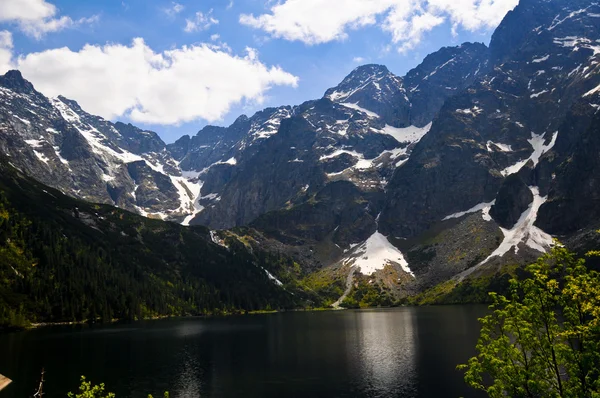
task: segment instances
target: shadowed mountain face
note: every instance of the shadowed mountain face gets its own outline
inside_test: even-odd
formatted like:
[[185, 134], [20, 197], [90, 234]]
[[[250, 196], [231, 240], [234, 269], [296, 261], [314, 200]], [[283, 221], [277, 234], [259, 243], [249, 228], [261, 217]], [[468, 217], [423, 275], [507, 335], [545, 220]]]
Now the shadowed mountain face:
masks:
[[[318, 191], [328, 183], [341, 180], [353, 182], [362, 192], [383, 192], [394, 170], [408, 159], [414, 146], [429, 129], [434, 116], [447, 98], [471, 84], [488, 66], [488, 49], [484, 45], [467, 43], [459, 47], [445, 48], [427, 57], [424, 62], [403, 78], [394, 75], [383, 65], [367, 65], [357, 68], [337, 86], [326, 91], [324, 98], [306, 103], [294, 108], [278, 108], [268, 122], [264, 122], [263, 113], [255, 115], [249, 122], [241, 118], [228, 129], [228, 135], [236, 135], [233, 131], [243, 120], [246, 125], [264, 126], [250, 130], [238, 143], [227, 142], [228, 152], [218, 155], [223, 159], [233, 155], [236, 164], [229, 167], [234, 170], [217, 186], [203, 187], [202, 196], [211, 195], [219, 200], [203, 203], [207, 208], [193, 222], [220, 228], [245, 225], [266, 212], [280, 209]], [[206, 182], [211, 180], [212, 168], [206, 174]], [[218, 143], [205, 145], [211, 148], [221, 145], [220, 137]], [[288, 118], [290, 123], [281, 123]]]
[[304, 292], [288, 284], [294, 276], [277, 280], [271, 273], [280, 273], [292, 263], [291, 259], [262, 251], [238, 240], [233, 234], [219, 236], [202, 226], [190, 227], [146, 218], [111, 206], [94, 204], [71, 198], [24, 175], [0, 156], [0, 328], [25, 325], [30, 322], [110, 321], [116, 319], [138, 319], [142, 317], [218, 314], [225, 312], [303, 306], [307, 297]]
[[[438, 50], [401, 78], [382, 65], [364, 65], [351, 72], [340, 84], [326, 91], [323, 98], [292, 107], [268, 108], [250, 117], [242, 115], [229, 127], [206, 126], [193, 137], [185, 136], [166, 146], [156, 134], [87, 114], [74, 102], [61, 97], [48, 100], [14, 70], [0, 79], [0, 147], [20, 170], [72, 196], [91, 201], [111, 204], [152, 217], [221, 229], [248, 226], [267, 249], [294, 253], [301, 263], [315, 269], [331, 265], [366, 264], [367, 258], [383, 258], [379, 271], [388, 263], [398, 264], [402, 283], [415, 275], [415, 283], [404, 290], [421, 289], [484, 266], [527, 261], [549, 248], [554, 234], [572, 239], [575, 232], [590, 231], [599, 224], [597, 171], [600, 100], [600, 6], [590, 0], [524, 0], [500, 23], [488, 47], [475, 42]], [[398, 248], [404, 252], [407, 265], [398, 260]], [[390, 252], [394, 262], [376, 255]]]
[[[478, 204], [493, 200], [506, 177], [519, 172], [528, 185], [540, 187], [541, 194], [545, 197], [552, 182], [552, 171], [548, 161], [559, 154], [553, 148], [567, 146], [566, 142], [575, 138], [564, 122], [574, 107], [583, 106], [587, 109], [579, 122], [584, 130], [590, 121], [589, 115], [596, 111], [594, 96], [587, 93], [600, 83], [598, 73], [598, 6], [586, 1], [563, 2], [525, 1], [507, 16], [494, 35], [490, 47], [492, 58], [496, 62], [488, 73], [479, 79], [465, 91], [446, 101], [429, 133], [415, 148], [411, 157], [403, 167], [397, 169], [388, 187], [388, 202], [381, 218], [386, 231], [397, 236], [411, 237], [422, 232], [449, 214], [468, 209]], [[568, 149], [561, 160], [569, 156]]]

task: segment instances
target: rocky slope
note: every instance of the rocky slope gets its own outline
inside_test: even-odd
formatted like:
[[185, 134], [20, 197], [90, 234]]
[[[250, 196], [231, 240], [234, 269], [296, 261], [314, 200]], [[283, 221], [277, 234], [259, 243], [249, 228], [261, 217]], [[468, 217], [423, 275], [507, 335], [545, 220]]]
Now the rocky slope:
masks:
[[181, 219], [194, 211], [194, 203], [200, 188], [196, 182], [191, 182], [183, 176], [180, 168], [156, 133], [142, 130], [134, 126], [111, 122], [85, 112], [75, 102], [62, 97], [49, 99], [40, 93], [16, 71], [11, 71], [0, 77], [0, 146], [2, 153], [10, 157], [13, 164], [30, 175], [72, 196], [94, 202], [113, 204], [141, 214], [163, 219]]
[[[414, 146], [428, 131], [433, 117], [447, 98], [462, 90], [488, 69], [488, 49], [484, 45], [467, 43], [459, 47], [445, 48], [427, 57], [423, 63], [402, 78], [394, 75], [386, 67], [379, 65], [367, 65], [357, 68], [337, 86], [326, 91], [323, 99], [307, 102], [297, 107], [272, 109], [258, 114], [249, 119], [242, 117], [210, 142], [206, 141], [213, 127], [200, 131], [195, 139], [183, 138], [170, 149], [183, 147], [187, 141], [201, 140], [206, 149], [190, 145], [181, 165], [188, 159], [196, 158], [198, 152], [216, 149], [218, 156], [212, 156], [211, 160], [231, 157], [228, 165], [216, 165], [205, 171], [206, 163], [199, 163], [195, 169], [204, 181], [201, 204], [206, 207], [193, 222], [217, 228], [226, 228], [248, 224], [262, 214], [300, 202], [334, 181], [350, 181], [363, 192], [383, 192], [394, 170], [407, 160]], [[242, 125], [248, 130], [237, 143], [222, 144], [222, 137], [238, 137]], [[265, 114], [271, 115], [265, 123]]]
[[[285, 256], [267, 253], [238, 240], [232, 234], [220, 236], [201, 226], [188, 227], [146, 218], [111, 206], [94, 204], [71, 198], [24, 175], [9, 164], [4, 157], [0, 155], [0, 328], [27, 326], [29, 322], [110, 321], [116, 319], [138, 319], [143, 317], [201, 315], [263, 309], [304, 307], [309, 303], [319, 305], [319, 298], [296, 287], [296, 278], [300, 276], [291, 272], [293, 261]], [[282, 275], [279, 280], [273, 274]]]
[[[473, 45], [439, 51], [402, 79], [387, 75], [383, 69], [370, 65], [357, 69], [337, 87], [328, 90], [324, 99], [297, 109], [292, 119], [304, 118], [310, 125], [295, 121], [283, 125], [264, 157], [261, 168], [245, 170], [225, 186], [225, 200], [197, 218], [202, 223], [223, 222], [219, 227], [248, 223], [261, 212], [271, 211], [251, 223], [268, 245], [292, 252], [312, 266], [333, 264], [353, 266], [382, 280], [386, 264], [402, 275], [414, 275], [413, 283], [404, 286], [407, 293], [423, 290], [452, 278], [459, 280], [496, 269], [507, 263], [529, 263], [552, 245], [555, 236], [571, 243], [574, 232], [584, 237], [581, 227], [590, 231], [600, 223], [595, 206], [598, 194], [594, 173], [598, 150], [596, 139], [600, 76], [598, 70], [600, 58], [599, 5], [590, 1], [559, 1], [525, 0], [505, 18], [493, 37], [490, 48], [471, 57], [457, 56], [456, 50], [473, 49]], [[362, 157], [340, 148], [315, 160], [319, 139], [328, 136], [330, 123], [322, 124], [330, 103], [363, 112], [362, 124], [370, 119], [398, 129], [433, 122], [427, 133], [414, 140], [404, 156], [390, 167], [368, 167], [369, 174], [359, 171]], [[460, 59], [475, 76], [455, 91], [439, 98], [431, 93], [457, 79], [441, 73]], [[286, 170], [284, 163], [296, 159], [293, 154], [272, 158], [273, 153], [283, 154], [286, 144], [311, 155], [300, 159], [312, 165], [297, 176]], [[334, 168], [322, 171], [327, 178], [302, 186], [302, 173], [316, 173], [335, 158]], [[338, 175], [354, 185], [353, 189], [331, 186]], [[252, 209], [252, 205], [266, 197], [274, 200], [268, 206]], [[435, 89], [417, 96], [419, 88], [436, 83]], [[269, 185], [282, 180], [283, 191], [269, 190]], [[241, 217], [236, 217], [238, 207], [251, 210]], [[344, 162], [353, 158], [357, 161], [349, 170]], [[440, 106], [428, 111], [426, 101]], [[470, 75], [463, 67], [457, 69], [465, 77]], [[428, 63], [437, 58], [437, 67]], [[291, 174], [291, 182], [281, 179]], [[260, 159], [260, 152], [251, 159]]]
[[[416, 146], [409, 160], [395, 172], [388, 186], [386, 205], [380, 218], [382, 232], [421, 244], [406, 249], [427, 255], [423, 275], [445, 264], [457, 263], [452, 272], [463, 278], [478, 270], [509, 262], [529, 261], [552, 244], [551, 234], [569, 240], [568, 234], [583, 228], [592, 228], [600, 220], [592, 208], [597, 198], [594, 170], [598, 149], [593, 138], [598, 132], [597, 124], [600, 50], [600, 6], [590, 1], [547, 1], [525, 0], [506, 17], [493, 36], [490, 46], [492, 69], [464, 91], [446, 101], [430, 131]], [[495, 229], [498, 239], [494, 244], [466, 245], [456, 234], [469, 219], [478, 219], [471, 238], [489, 240]], [[452, 232], [442, 243], [427, 246], [432, 231]], [[443, 225], [451, 218], [462, 220], [458, 227]], [[482, 228], [490, 230], [481, 235]]]
[[[589, 1], [538, 1], [526, 0], [507, 16], [492, 38], [490, 50], [496, 63], [491, 71], [477, 81], [466, 91], [452, 98], [444, 104], [430, 132], [416, 147], [411, 158], [403, 167], [398, 169], [389, 185], [387, 206], [381, 218], [386, 231], [397, 236], [410, 237], [422, 232], [447, 215], [493, 199], [507, 176], [519, 172], [529, 185], [539, 186], [542, 195], [546, 196], [550, 175], [540, 171], [548, 168], [545, 161], [557, 141], [576, 139], [570, 133], [561, 131], [567, 114], [589, 91], [598, 85], [598, 39], [600, 35], [597, 13], [598, 6]], [[584, 101], [591, 112], [595, 110], [591, 103], [589, 95]], [[521, 32], [517, 37], [511, 27], [517, 23]]]

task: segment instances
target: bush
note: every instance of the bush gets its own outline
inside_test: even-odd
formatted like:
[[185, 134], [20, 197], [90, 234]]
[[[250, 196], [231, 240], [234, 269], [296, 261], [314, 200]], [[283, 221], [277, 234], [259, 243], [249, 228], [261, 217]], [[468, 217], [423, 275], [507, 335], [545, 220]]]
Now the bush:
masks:
[[490, 397], [600, 397], [600, 273], [586, 269], [584, 259], [578, 259], [563, 247], [557, 247], [526, 269], [530, 276], [522, 280], [512, 279], [510, 283], [510, 293], [506, 296], [494, 293], [490, 294], [493, 301], [491, 314], [481, 319], [482, 328], [477, 347], [479, 354], [457, 368], [465, 370], [465, 381], [474, 388], [485, 391]]

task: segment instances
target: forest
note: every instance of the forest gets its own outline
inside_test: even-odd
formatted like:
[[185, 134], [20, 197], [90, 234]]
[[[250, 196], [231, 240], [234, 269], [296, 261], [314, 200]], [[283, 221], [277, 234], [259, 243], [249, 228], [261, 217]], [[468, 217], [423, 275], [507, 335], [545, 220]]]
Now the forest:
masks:
[[248, 311], [297, 308], [319, 297], [309, 297], [294, 286], [283, 288], [272, 281], [265, 270], [275, 274], [283, 268], [293, 268], [293, 261], [283, 255], [254, 250], [241, 241], [229, 235], [221, 246], [212, 242], [209, 229], [201, 227], [186, 228], [177, 224], [148, 219], [107, 205], [95, 205], [69, 198], [24, 176], [4, 161], [0, 166], [0, 328], [16, 327], [21, 328], [37, 323], [58, 322], [89, 322], [173, 316], [223, 314]]

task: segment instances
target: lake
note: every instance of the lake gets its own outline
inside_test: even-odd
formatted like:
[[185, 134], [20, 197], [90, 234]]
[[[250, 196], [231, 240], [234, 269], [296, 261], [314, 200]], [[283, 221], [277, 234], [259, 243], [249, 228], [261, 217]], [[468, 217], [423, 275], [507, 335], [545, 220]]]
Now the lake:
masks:
[[173, 319], [103, 326], [50, 327], [24, 332], [0, 335], [0, 373], [16, 381], [0, 394], [0, 398], [26, 398], [34, 391], [42, 366], [46, 369], [45, 398], [63, 397], [79, 385], [79, 375], [85, 375], [93, 382], [103, 382], [119, 397], [145, 398], [149, 392], [162, 398], [162, 391], [169, 390], [172, 398], [195, 397], [467, 397], [481, 396], [465, 386], [460, 372], [454, 368], [475, 354], [475, 346], [479, 333], [478, 318], [485, 314], [486, 306], [438, 306], [383, 309], [313, 312], [295, 312], [202, 319], [198, 318]]

